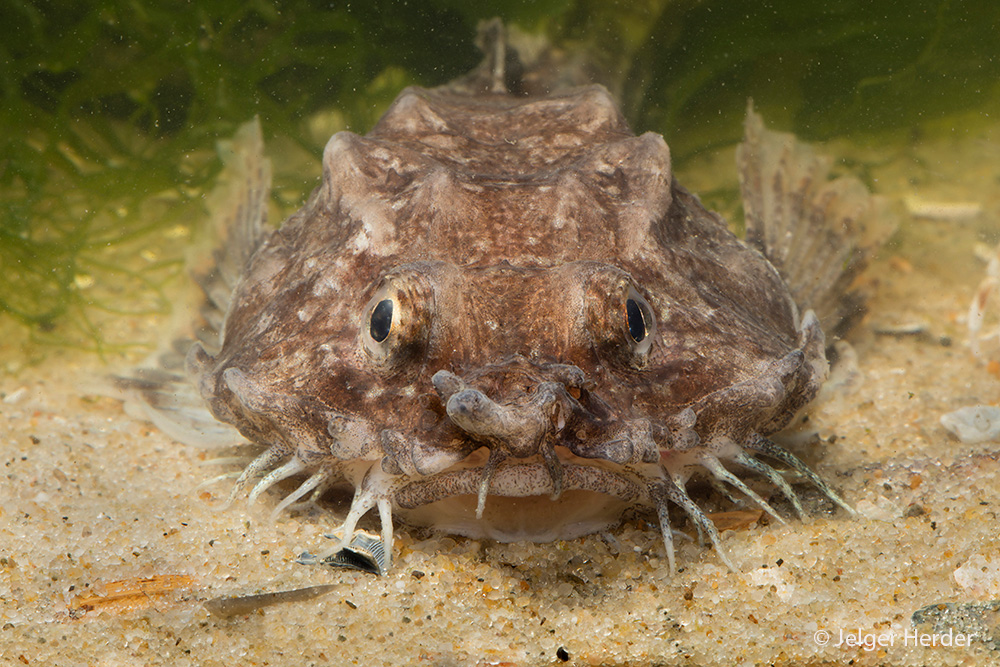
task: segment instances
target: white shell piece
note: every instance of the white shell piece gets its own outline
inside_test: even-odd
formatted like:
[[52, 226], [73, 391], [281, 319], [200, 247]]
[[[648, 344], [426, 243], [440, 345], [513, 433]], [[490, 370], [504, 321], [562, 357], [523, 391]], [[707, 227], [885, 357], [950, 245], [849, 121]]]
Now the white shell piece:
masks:
[[966, 407], [944, 415], [940, 419], [941, 424], [964, 443], [972, 444], [1000, 439], [1000, 407], [985, 405]]

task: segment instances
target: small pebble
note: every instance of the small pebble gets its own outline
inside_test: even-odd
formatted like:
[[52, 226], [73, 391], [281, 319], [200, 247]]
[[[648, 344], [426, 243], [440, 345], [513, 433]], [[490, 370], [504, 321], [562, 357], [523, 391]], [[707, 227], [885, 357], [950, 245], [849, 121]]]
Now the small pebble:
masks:
[[971, 444], [1000, 439], [1000, 407], [985, 405], [975, 406], [962, 408], [950, 413], [943, 415], [940, 419], [942, 426], [952, 433], [964, 443]]
[[923, 200], [916, 197], [906, 197], [904, 203], [908, 212], [914, 217], [946, 221], [958, 221], [967, 220], [977, 217], [982, 212], [983, 208], [979, 202], [965, 201], [939, 201]]
[[3, 398], [3, 403], [11, 405], [16, 404], [22, 400], [27, 395], [28, 391], [26, 387], [22, 386], [9, 394]]
[[907, 336], [914, 336], [926, 333], [930, 327], [926, 322], [918, 321], [911, 321], [909, 322], [881, 323], [873, 325], [874, 332], [878, 335], [894, 336], [898, 337]]

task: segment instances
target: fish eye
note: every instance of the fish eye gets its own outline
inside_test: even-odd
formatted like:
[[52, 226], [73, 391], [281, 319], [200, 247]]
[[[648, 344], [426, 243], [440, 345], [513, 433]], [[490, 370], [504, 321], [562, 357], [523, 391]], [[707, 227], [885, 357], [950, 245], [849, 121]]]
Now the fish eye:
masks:
[[628, 341], [634, 354], [638, 355], [638, 358], [645, 358], [651, 348], [656, 328], [656, 321], [652, 308], [648, 302], [638, 291], [635, 286], [630, 285], [625, 296], [625, 322]]
[[642, 310], [636, 300], [629, 297], [626, 301], [626, 315], [628, 331], [630, 336], [635, 343], [641, 343], [645, 338], [647, 334], [647, 328], [645, 319]]
[[384, 277], [373, 294], [359, 313], [358, 324], [358, 342], [374, 367], [389, 371], [400, 368], [421, 354], [431, 332], [433, 305], [433, 289], [424, 275], [414, 270], [400, 270]]
[[586, 326], [599, 354], [627, 368], [642, 369], [648, 364], [657, 334], [657, 318], [653, 307], [630, 276], [619, 269], [605, 266], [599, 268], [588, 276], [585, 290]]
[[369, 320], [369, 332], [372, 339], [379, 343], [385, 341], [391, 331], [393, 318], [393, 303], [391, 299], [383, 299], [376, 304], [372, 311]]

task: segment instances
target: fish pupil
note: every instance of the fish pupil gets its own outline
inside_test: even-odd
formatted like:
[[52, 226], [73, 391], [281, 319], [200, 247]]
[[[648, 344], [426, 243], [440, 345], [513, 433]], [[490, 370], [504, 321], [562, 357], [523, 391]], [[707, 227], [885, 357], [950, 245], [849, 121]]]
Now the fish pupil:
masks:
[[377, 304], [371, 313], [370, 322], [370, 336], [377, 342], [381, 343], [387, 338], [391, 330], [393, 310], [393, 303], [391, 299], [384, 299]]
[[630, 337], [637, 343], [642, 342], [647, 334], [646, 322], [641, 308], [634, 299], [630, 298], [626, 300], [626, 307], [627, 323]]

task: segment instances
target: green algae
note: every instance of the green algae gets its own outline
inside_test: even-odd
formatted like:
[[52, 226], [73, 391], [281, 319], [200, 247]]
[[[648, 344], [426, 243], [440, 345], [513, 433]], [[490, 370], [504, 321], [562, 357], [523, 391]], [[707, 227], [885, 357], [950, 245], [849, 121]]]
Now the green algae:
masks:
[[[374, 1], [362, 11], [328, 8], [308, 2], [143, 3], [115, 0], [104, 2], [7, 2], [0, 40], [0, 312], [26, 325], [35, 340], [104, 351], [131, 341], [108, 341], [107, 315], [164, 313], [170, 309], [163, 289], [183, 274], [183, 245], [198, 233], [205, 214], [203, 197], [219, 167], [213, 144], [257, 113], [271, 135], [288, 135], [314, 155], [323, 147], [303, 139], [302, 120], [320, 108], [337, 107], [342, 126], [362, 130], [372, 124], [400, 87], [432, 77], [449, 78], [474, 65], [478, 57], [469, 37], [473, 29], [453, 10], [422, 11]], [[430, 42], [420, 25], [441, 35]]]

